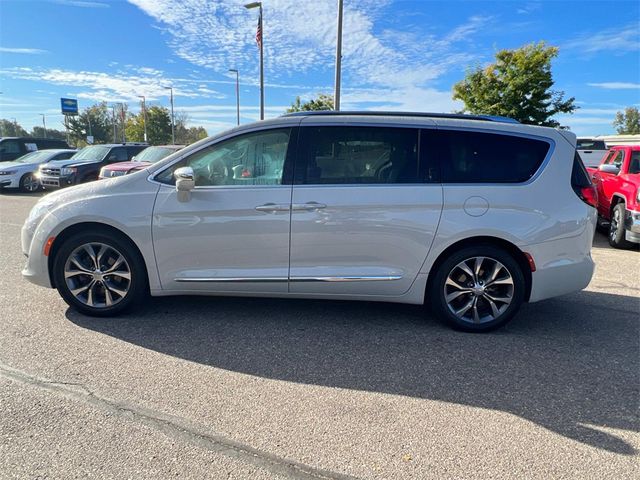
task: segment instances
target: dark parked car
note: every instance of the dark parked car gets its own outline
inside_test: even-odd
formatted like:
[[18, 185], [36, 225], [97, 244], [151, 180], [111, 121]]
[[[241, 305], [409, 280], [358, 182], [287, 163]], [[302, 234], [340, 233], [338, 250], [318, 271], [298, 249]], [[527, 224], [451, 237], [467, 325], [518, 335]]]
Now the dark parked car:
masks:
[[38, 174], [42, 185], [46, 188], [55, 188], [78, 184], [98, 179], [100, 169], [106, 165], [119, 162], [128, 161], [147, 147], [145, 143], [125, 143], [123, 144], [110, 144], [89, 146], [84, 148], [67, 160], [49, 162], [40, 166]]
[[0, 162], [15, 160], [31, 152], [39, 150], [56, 149], [69, 149], [69, 145], [65, 142], [67, 141], [46, 138], [24, 137], [0, 137]]

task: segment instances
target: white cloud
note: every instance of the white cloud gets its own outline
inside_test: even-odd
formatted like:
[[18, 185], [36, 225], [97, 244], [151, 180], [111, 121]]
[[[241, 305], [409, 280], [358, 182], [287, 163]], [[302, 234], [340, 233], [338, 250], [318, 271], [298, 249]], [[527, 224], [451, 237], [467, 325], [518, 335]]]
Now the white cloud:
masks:
[[609, 51], [616, 55], [623, 54], [629, 52], [636, 52], [640, 51], [640, 35], [637, 22], [636, 22], [596, 32], [585, 33], [567, 42], [562, 48], [578, 50], [586, 54], [591, 54], [603, 51]]
[[148, 67], [130, 68], [109, 73], [89, 71], [76, 71], [60, 69], [37, 69], [26, 67], [13, 67], [0, 70], [0, 75], [15, 79], [39, 81], [57, 85], [71, 86], [82, 90], [74, 93], [77, 97], [99, 101], [115, 102], [124, 101], [138, 101], [138, 95], [145, 95], [149, 101], [168, 97], [169, 91], [164, 87], [172, 85], [175, 97], [206, 98], [224, 99], [225, 95], [213, 89], [199, 86], [203, 82], [191, 79], [177, 79], [166, 77], [163, 71]]
[[[395, 98], [394, 104], [409, 105], [402, 98], [415, 94], [420, 98], [432, 99], [434, 91], [429, 88], [433, 81], [452, 69], [456, 69], [480, 59], [467, 51], [472, 38], [495, 19], [487, 16], [473, 16], [439, 38], [420, 31], [398, 30], [375, 31], [375, 22], [378, 17], [388, 13], [385, 9], [389, 0], [367, 0], [345, 4], [343, 40], [343, 86], [386, 88], [389, 95]], [[255, 41], [257, 11], [243, 9], [244, 0], [212, 0], [208, 2], [197, 0], [128, 0], [158, 22], [169, 35], [168, 43], [176, 55], [196, 65], [224, 73], [229, 68], [238, 68], [244, 77], [255, 79], [258, 65], [258, 51]], [[306, 76], [305, 80], [316, 82], [320, 75], [328, 76], [333, 71], [336, 33], [336, 2], [332, 0], [318, 0], [302, 3], [290, 0], [274, 0], [265, 5], [264, 22], [265, 70], [270, 81], [286, 78], [293, 74]], [[438, 105], [446, 103], [446, 109], [451, 107], [452, 101], [442, 102], [440, 98]], [[313, 93], [326, 89], [327, 85], [313, 89]], [[304, 91], [312, 91], [310, 87], [300, 87]], [[421, 108], [433, 109], [430, 104]]]
[[4, 53], [27, 54], [41, 54], [48, 53], [47, 50], [32, 48], [20, 48], [4, 47], [0, 47], [0, 52]]
[[606, 89], [640, 89], [640, 83], [622, 82], [603, 82], [601, 83], [587, 83], [588, 86]]

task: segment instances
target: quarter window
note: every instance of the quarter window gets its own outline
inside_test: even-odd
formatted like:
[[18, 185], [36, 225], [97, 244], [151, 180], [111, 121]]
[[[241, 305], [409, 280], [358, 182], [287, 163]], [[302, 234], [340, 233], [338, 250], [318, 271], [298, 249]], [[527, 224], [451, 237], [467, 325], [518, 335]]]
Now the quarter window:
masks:
[[438, 130], [437, 153], [441, 163], [442, 179], [443, 183], [519, 183], [524, 182], [534, 176], [544, 160], [550, 147], [548, 142], [515, 136], [481, 132], [445, 130]]
[[375, 184], [414, 183], [418, 181], [418, 164], [417, 157], [418, 133], [416, 129], [369, 127], [308, 127], [303, 129], [303, 137], [301, 141], [301, 154], [305, 160], [304, 183], [309, 184]]
[[15, 140], [4, 140], [0, 145], [0, 152], [10, 154], [20, 153], [21, 152], [19, 143]]
[[198, 151], [173, 165], [158, 176], [157, 180], [164, 183], [174, 184], [173, 172], [179, 167], [191, 167], [194, 171], [196, 186], [255, 185], [278, 185], [282, 183], [283, 172], [291, 130], [286, 128], [251, 133], [239, 136], [220, 142]]

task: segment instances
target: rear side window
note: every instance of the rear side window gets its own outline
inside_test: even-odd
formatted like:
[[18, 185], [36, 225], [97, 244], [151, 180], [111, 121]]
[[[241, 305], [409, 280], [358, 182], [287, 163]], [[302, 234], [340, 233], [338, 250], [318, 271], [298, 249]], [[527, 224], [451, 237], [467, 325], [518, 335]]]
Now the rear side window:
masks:
[[631, 157], [629, 166], [628, 171], [629, 174], [635, 174], [640, 173], [640, 151], [632, 151], [631, 153]]
[[5, 140], [0, 143], [0, 152], [9, 154], [13, 154], [20, 153], [21, 151], [20, 146], [17, 140]]
[[544, 141], [509, 135], [480, 132], [445, 130], [438, 130], [437, 152], [441, 165], [441, 177], [443, 183], [520, 183], [529, 180], [538, 170], [545, 158], [550, 148], [550, 144]]
[[303, 129], [303, 136], [300, 142], [302, 155], [305, 161], [304, 184], [397, 184], [418, 182], [418, 130], [406, 128], [370, 127], [331, 127], [307, 127]]

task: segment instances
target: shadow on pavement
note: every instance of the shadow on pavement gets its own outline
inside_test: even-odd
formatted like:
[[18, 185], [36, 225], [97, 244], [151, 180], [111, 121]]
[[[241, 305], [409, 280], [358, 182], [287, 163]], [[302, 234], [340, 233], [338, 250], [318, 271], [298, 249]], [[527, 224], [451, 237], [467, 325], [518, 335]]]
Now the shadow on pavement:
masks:
[[154, 298], [144, 310], [115, 321], [85, 317], [69, 309], [66, 316], [75, 324], [155, 351], [218, 368], [284, 381], [385, 393], [449, 402], [512, 413], [564, 436], [601, 449], [628, 455], [636, 453], [632, 446], [616, 436], [600, 431], [599, 426], [638, 432], [638, 392], [640, 364], [639, 298], [586, 291], [526, 306], [509, 326], [491, 334], [477, 335], [455, 332], [436, 322], [421, 307], [391, 304], [321, 301], [198, 297]]

